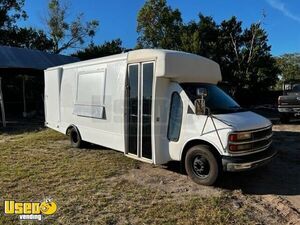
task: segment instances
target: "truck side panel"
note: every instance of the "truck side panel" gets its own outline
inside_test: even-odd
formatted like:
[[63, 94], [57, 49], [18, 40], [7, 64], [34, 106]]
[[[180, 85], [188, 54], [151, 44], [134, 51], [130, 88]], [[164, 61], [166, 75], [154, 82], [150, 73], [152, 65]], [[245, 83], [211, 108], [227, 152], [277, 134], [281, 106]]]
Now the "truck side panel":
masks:
[[121, 61], [106, 63], [100, 63], [96, 65], [77, 68], [69, 68], [64, 71], [62, 79], [61, 106], [61, 126], [64, 131], [72, 124], [78, 128], [83, 140], [89, 142], [121, 151], [125, 151], [124, 110], [125, 89], [126, 67], [127, 63], [125, 59]]

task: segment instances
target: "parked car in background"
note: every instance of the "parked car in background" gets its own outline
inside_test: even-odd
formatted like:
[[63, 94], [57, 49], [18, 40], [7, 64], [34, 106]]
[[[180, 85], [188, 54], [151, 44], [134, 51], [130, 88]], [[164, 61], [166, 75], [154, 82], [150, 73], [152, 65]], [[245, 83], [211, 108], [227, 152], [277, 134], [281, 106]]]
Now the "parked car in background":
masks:
[[291, 118], [300, 117], [300, 81], [299, 83], [288, 85], [288, 90], [285, 90], [287, 85], [284, 85], [284, 95], [278, 97], [278, 110], [280, 114], [280, 119], [282, 123], [287, 123], [289, 122]]

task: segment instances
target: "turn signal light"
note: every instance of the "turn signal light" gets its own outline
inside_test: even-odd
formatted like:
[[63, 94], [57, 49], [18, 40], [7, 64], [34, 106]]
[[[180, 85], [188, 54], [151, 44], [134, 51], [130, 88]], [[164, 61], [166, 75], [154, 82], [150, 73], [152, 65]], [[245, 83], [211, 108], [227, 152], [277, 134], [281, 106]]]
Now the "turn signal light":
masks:
[[238, 141], [237, 140], [237, 134], [230, 134], [229, 137], [229, 141], [234, 142]]
[[252, 144], [245, 144], [243, 145], [229, 145], [229, 150], [234, 152], [235, 151], [241, 151], [250, 150], [252, 148]]
[[229, 150], [232, 151], [237, 151], [237, 145], [229, 145]]

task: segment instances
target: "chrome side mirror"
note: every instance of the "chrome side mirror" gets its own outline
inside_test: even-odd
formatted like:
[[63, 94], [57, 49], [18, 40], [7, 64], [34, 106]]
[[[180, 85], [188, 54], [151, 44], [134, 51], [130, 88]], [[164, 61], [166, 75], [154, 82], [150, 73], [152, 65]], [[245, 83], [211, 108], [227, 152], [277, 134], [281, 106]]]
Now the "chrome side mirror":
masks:
[[194, 104], [195, 106], [196, 115], [205, 115], [206, 113], [206, 106], [205, 97], [207, 97], [207, 89], [205, 88], [197, 88], [196, 90], [196, 94], [198, 98], [196, 99]]
[[196, 90], [196, 94], [198, 98], [203, 98], [207, 97], [207, 89], [205, 88], [197, 88]]

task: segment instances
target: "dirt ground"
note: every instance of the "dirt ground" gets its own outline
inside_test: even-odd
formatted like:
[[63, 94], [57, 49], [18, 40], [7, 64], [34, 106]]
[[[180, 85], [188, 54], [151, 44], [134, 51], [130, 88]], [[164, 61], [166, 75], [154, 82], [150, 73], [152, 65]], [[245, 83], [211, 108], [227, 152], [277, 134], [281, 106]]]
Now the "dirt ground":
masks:
[[294, 208], [300, 211], [300, 122], [295, 122], [288, 125], [274, 125], [273, 130], [274, 132], [273, 147], [279, 151], [278, 157], [273, 160], [270, 164], [258, 170], [246, 173], [234, 174], [229, 174], [224, 180], [222, 187], [230, 190], [241, 189], [243, 193], [252, 195], [261, 196], [268, 198], [272, 195], [280, 196], [290, 201]]
[[278, 155], [272, 162], [265, 166], [252, 171], [237, 173], [225, 173], [219, 184], [214, 188], [195, 185], [188, 178], [177, 171], [178, 165], [170, 165], [166, 168], [162, 167], [157, 167], [153, 169], [149, 169], [149, 165], [143, 164], [142, 168], [132, 171], [124, 176], [130, 180], [134, 179], [141, 184], [150, 186], [154, 188], [159, 188], [171, 193], [195, 193], [199, 195], [217, 195], [225, 191], [233, 192], [239, 199], [249, 198], [256, 207], [269, 207], [278, 211], [277, 213], [287, 218], [288, 224], [300, 224], [300, 121], [294, 121], [288, 125], [276, 124], [273, 128], [274, 134], [273, 147], [279, 151]]
[[[64, 136], [49, 130], [11, 132], [0, 136], [0, 194], [0, 200], [15, 198], [19, 200], [38, 199], [42, 193], [54, 197], [60, 204], [60, 211], [45, 224], [214, 224], [285, 224], [296, 225], [300, 224], [300, 121], [295, 121], [288, 125], [274, 124], [274, 146], [279, 152], [278, 157], [267, 165], [254, 171], [239, 173], [226, 173], [217, 186], [213, 187], [200, 186], [192, 182], [186, 175], [181, 173], [177, 163], [173, 163], [163, 166], [155, 166], [130, 159], [115, 151], [92, 146], [86, 149], [74, 149], [69, 147], [68, 141]], [[18, 220], [0, 216], [0, 224], [15, 224]]]

